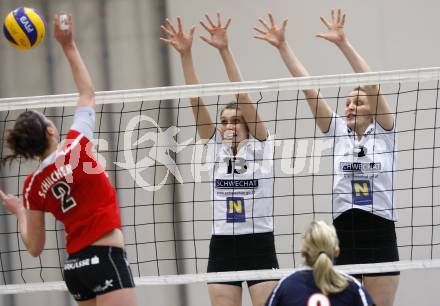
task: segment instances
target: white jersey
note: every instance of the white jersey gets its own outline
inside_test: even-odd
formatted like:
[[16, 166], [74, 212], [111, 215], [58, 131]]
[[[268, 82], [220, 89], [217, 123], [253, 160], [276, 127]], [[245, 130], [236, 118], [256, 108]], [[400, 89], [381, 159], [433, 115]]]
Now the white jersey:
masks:
[[394, 205], [393, 196], [393, 175], [396, 153], [395, 137], [394, 128], [389, 131], [385, 130], [374, 120], [369, 126], [360, 140], [353, 130], [348, 128], [346, 122], [334, 113], [328, 132], [323, 134], [332, 137], [330, 140], [334, 145], [333, 151], [334, 157], [333, 209], [333, 218], [350, 209], [355, 208], [364, 210], [393, 221], [397, 221], [397, 212]]
[[221, 134], [217, 131], [207, 144], [208, 154], [214, 157], [214, 165], [210, 171], [210, 177], [212, 184], [212, 194], [214, 214], [213, 235], [236, 235], [269, 232], [273, 232], [273, 142], [270, 137], [265, 141], [261, 141], [251, 138], [241, 142], [237, 153], [235, 157], [230, 147], [222, 141]]

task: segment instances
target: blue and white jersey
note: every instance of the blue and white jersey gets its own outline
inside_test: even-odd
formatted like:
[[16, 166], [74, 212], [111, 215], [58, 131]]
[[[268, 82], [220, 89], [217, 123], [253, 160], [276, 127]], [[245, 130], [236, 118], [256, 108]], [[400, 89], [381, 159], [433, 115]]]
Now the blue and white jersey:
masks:
[[369, 306], [374, 304], [370, 296], [358, 281], [354, 278], [346, 274], [340, 273], [349, 280], [349, 286], [343, 291], [336, 294], [331, 294], [327, 296], [321, 293], [320, 289], [316, 285], [313, 278], [313, 271], [309, 268], [297, 271], [283, 278], [274, 289], [267, 302], [266, 301], [266, 306]]
[[374, 120], [368, 127], [363, 136], [359, 139], [355, 132], [348, 128], [347, 122], [334, 113], [329, 129], [324, 135], [331, 137], [329, 140], [333, 146], [334, 162], [333, 207], [333, 218], [350, 209], [356, 208], [364, 210], [389, 220], [397, 221], [397, 214], [393, 199], [393, 175], [396, 158], [395, 130], [385, 130]]
[[213, 166], [210, 172], [210, 178], [212, 182], [212, 196], [214, 208], [214, 216], [213, 235], [234, 235], [273, 232], [273, 140], [269, 134], [266, 141], [260, 141], [252, 137], [239, 143], [238, 153], [234, 156], [230, 146], [222, 141], [221, 134], [217, 131], [207, 144], [207, 155], [213, 157]]

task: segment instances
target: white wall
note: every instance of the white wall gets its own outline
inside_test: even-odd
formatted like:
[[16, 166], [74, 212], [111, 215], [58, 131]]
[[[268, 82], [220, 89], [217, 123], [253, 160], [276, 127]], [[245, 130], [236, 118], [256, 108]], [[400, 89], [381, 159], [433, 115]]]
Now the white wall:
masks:
[[[280, 0], [264, 1], [242, 0], [237, 1], [229, 0], [218, 1], [212, 0], [191, 0], [189, 1], [168, 1], [169, 5], [170, 17], [182, 16], [186, 28], [202, 19], [205, 12], [215, 14], [218, 10], [225, 16], [230, 16], [233, 20], [229, 31], [231, 46], [246, 80], [253, 80], [284, 77], [290, 76], [273, 48], [266, 43], [253, 38], [256, 32], [252, 28], [258, 24], [257, 17], [265, 17], [269, 10], [279, 19], [288, 18], [287, 38], [294, 50], [312, 75], [347, 73], [351, 72], [350, 68], [336, 48], [326, 41], [313, 36], [325, 28], [319, 19], [320, 15], [329, 18], [331, 9], [340, 7], [347, 13], [346, 30], [352, 43], [365, 58], [373, 71], [438, 66], [437, 55], [440, 45], [437, 39], [438, 17], [437, 19], [438, 1], [389, 0], [385, 1], [375, 0], [363, 1], [357, 0], [335, 1], [318, 0], [310, 1], [290, 1]], [[196, 63], [202, 82], [217, 82], [226, 80], [220, 61], [212, 48], [198, 38], [194, 44]], [[179, 69], [173, 73], [177, 84], [183, 83]], [[198, 25], [196, 35], [206, 31]], [[175, 57], [172, 67], [178, 67], [177, 58]]]

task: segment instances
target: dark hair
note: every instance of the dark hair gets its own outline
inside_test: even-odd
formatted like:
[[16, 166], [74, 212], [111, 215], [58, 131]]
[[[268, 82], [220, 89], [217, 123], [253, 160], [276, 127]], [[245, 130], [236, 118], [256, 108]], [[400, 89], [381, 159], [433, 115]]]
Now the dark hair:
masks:
[[226, 109], [240, 110], [239, 104], [237, 102], [233, 101], [226, 104], [226, 106], [221, 110], [220, 115], [221, 117], [223, 113]]
[[7, 133], [6, 140], [8, 148], [12, 151], [12, 154], [7, 156], [1, 161], [4, 165], [7, 161], [11, 161], [20, 157], [27, 159], [33, 159], [42, 155], [48, 147], [49, 143], [46, 134], [47, 124], [42, 114], [35, 111], [25, 111], [19, 115], [14, 125], [13, 129], [8, 130]]

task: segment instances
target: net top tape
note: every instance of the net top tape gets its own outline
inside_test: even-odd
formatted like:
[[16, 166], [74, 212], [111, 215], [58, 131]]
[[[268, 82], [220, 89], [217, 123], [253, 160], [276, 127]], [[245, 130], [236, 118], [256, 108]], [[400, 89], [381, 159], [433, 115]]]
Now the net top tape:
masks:
[[[250, 280], [271, 279], [279, 279], [290, 274], [298, 269], [284, 269], [264, 270], [225, 272], [176, 275], [155, 276], [135, 278], [135, 282], [137, 286], [154, 285], [176, 285], [207, 282], [224, 282]], [[430, 260], [418, 260], [369, 264], [346, 265], [337, 267], [338, 271], [354, 274], [387, 272], [396, 271], [418, 270], [423, 269], [436, 269], [440, 268], [440, 259], [434, 259]], [[64, 281], [54, 282], [35, 283], [2, 285], [0, 287], [0, 294], [11, 294], [50, 291], [67, 291]]]
[[[384, 84], [404, 82], [416, 82], [434, 80], [440, 80], [440, 67], [374, 72], [305, 77], [297, 78], [289, 78], [227, 83], [220, 83], [177, 86], [111, 91], [96, 92], [96, 104], [128, 103], [132, 102], [166, 100], [196, 97], [212, 96], [245, 93], [292, 90], [315, 89], [350, 86], [356, 87], [361, 85]], [[0, 99], [0, 111], [25, 109], [30, 108], [44, 108], [70, 106], [74, 106], [78, 99], [78, 94], [64, 94], [60, 95], [37, 96]]]

